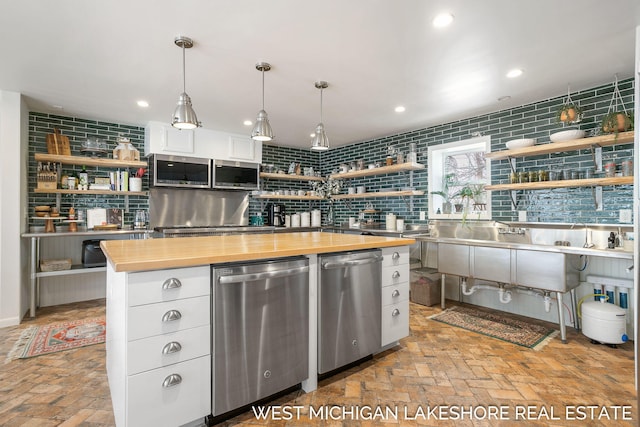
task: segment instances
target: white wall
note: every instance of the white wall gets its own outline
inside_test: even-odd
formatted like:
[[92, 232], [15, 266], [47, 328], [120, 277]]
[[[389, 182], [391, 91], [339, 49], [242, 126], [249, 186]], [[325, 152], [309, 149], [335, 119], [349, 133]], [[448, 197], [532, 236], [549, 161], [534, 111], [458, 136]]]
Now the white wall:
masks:
[[28, 110], [19, 93], [0, 90], [0, 258], [0, 328], [18, 324], [28, 308], [28, 256], [27, 243], [20, 236], [26, 226], [27, 168], [28, 126]]

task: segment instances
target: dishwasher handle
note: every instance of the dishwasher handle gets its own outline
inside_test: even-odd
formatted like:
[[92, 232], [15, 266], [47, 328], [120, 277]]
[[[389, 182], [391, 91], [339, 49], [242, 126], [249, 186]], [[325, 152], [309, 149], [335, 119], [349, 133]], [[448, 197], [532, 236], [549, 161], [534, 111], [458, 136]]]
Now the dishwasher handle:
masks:
[[218, 281], [222, 284], [238, 283], [262, 280], [285, 277], [309, 272], [309, 266], [304, 266], [295, 268], [280, 270], [234, 275], [219, 276]]
[[369, 264], [380, 262], [383, 260], [382, 255], [374, 255], [367, 258], [363, 258], [354, 260], [340, 261], [330, 261], [322, 263], [322, 269], [330, 269], [348, 267]]

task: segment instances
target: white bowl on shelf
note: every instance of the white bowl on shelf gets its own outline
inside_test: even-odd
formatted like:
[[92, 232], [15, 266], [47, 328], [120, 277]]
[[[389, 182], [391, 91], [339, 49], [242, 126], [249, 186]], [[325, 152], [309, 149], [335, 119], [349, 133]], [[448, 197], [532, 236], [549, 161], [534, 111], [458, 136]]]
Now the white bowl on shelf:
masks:
[[558, 142], [577, 139], [584, 138], [587, 133], [583, 130], [566, 130], [564, 131], [556, 132], [550, 135], [550, 140], [553, 142]]
[[506, 142], [505, 146], [506, 144], [507, 149], [516, 149], [528, 147], [535, 145], [537, 139], [533, 138], [524, 138], [522, 139], [517, 139]]

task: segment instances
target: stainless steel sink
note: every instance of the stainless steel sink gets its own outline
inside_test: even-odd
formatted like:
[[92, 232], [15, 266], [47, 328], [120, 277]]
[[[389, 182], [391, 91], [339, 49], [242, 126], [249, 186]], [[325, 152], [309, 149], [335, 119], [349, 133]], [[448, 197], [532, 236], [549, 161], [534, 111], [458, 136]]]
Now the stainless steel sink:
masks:
[[577, 267], [580, 263], [579, 255], [575, 255], [557, 252], [479, 245], [478, 241], [474, 240], [472, 245], [464, 243], [438, 243], [438, 271], [441, 273], [476, 279], [486, 280], [564, 293], [578, 286], [579, 282], [579, 273]]

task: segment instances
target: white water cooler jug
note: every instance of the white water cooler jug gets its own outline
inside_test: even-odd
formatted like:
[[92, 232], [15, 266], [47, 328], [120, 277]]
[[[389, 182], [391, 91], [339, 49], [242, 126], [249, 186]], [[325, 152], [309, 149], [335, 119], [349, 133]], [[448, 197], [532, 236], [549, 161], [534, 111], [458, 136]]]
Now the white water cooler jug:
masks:
[[581, 306], [582, 320], [582, 333], [589, 338], [595, 341], [605, 344], [622, 344], [629, 340], [626, 331], [626, 311], [618, 306], [601, 301], [584, 302]]

